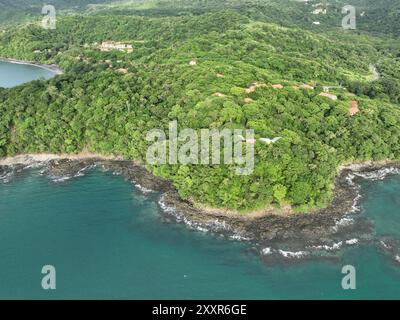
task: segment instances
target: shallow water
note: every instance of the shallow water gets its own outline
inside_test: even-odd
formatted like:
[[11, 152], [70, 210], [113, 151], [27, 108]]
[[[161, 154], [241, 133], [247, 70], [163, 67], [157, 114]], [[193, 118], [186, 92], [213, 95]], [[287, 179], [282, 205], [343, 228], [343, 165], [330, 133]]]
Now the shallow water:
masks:
[[35, 66], [31, 65], [16, 64], [12, 63], [4, 62], [0, 61], [0, 87], [7, 88], [13, 87], [33, 80], [44, 79], [48, 79], [54, 77], [55, 73], [49, 70]]
[[[157, 202], [159, 194], [142, 195], [129, 180], [98, 169], [90, 170], [83, 176], [59, 183], [54, 182], [37, 169], [24, 171], [0, 182], [0, 298], [32, 298], [47, 299], [64, 298], [183, 299], [200, 298], [213, 299], [273, 299], [312, 298], [321, 299], [384, 298], [395, 299], [400, 297], [400, 264], [396, 263], [391, 255], [383, 252], [372, 242], [345, 247], [337, 252], [329, 259], [303, 260], [295, 258], [285, 258], [285, 262], [268, 262], [268, 256], [261, 256], [259, 247], [250, 243], [227, 240], [212, 234], [193, 230], [175, 222], [158, 209]], [[378, 182], [362, 181], [362, 217], [371, 218], [376, 227], [376, 241], [382, 236], [400, 239], [400, 231], [397, 227], [400, 221], [398, 193], [400, 189], [400, 176], [394, 176]], [[57, 272], [57, 290], [47, 292], [41, 288], [41, 267], [48, 264], [54, 265]], [[356, 268], [357, 290], [342, 290], [342, 266], [349, 264]]]

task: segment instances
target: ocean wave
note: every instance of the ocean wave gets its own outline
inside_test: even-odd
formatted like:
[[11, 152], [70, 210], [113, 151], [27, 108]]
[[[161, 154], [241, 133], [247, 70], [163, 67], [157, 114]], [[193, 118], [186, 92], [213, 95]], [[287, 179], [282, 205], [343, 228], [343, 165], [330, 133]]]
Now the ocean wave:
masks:
[[219, 219], [211, 219], [205, 222], [196, 222], [188, 218], [183, 214], [177, 211], [175, 207], [169, 206], [165, 203], [165, 195], [162, 195], [159, 200], [158, 203], [160, 207], [163, 211], [169, 215], [174, 217], [177, 222], [185, 224], [188, 228], [202, 232], [212, 232], [221, 233], [225, 234], [229, 238], [233, 240], [238, 240], [247, 241], [251, 239], [234, 230], [231, 226], [224, 221], [220, 221]]
[[175, 208], [171, 206], [167, 206], [165, 203], [165, 195], [162, 195], [158, 202], [159, 205], [164, 212], [169, 213], [175, 213], [176, 211], [176, 209]]
[[339, 241], [341, 242], [334, 243], [331, 245], [326, 245], [328, 244], [321, 245], [309, 246], [308, 248], [315, 250], [319, 250], [332, 251], [338, 250], [342, 247], [343, 243], [343, 241]]
[[399, 240], [395, 239], [385, 239], [379, 241], [380, 248], [384, 250], [386, 254], [388, 254], [393, 258], [396, 263], [400, 263], [400, 253]]
[[343, 246], [344, 244], [347, 245], [354, 245], [359, 243], [359, 240], [356, 238], [352, 238], [354, 239], [345, 240], [333, 243], [334, 244], [324, 244], [307, 246], [306, 248], [312, 250], [316, 250], [332, 251], [336, 251], [340, 250]]
[[296, 251], [294, 252], [290, 251], [286, 251], [279, 249], [278, 251], [283, 257], [288, 258], [296, 258], [298, 259], [309, 255], [310, 253], [306, 251]]
[[3, 167], [3, 172], [0, 173], [0, 182], [7, 183], [11, 181], [14, 177], [16, 173], [19, 173], [25, 170], [42, 168], [45, 164], [46, 163], [40, 162], [32, 162], [32, 163], [21, 165], [20, 164], [7, 166]]
[[26, 165], [22, 168], [23, 170], [28, 169], [36, 169], [41, 168], [47, 164], [44, 162], [33, 162], [31, 163]]
[[392, 246], [388, 244], [382, 240], [381, 239], [380, 243], [384, 249], [391, 249], [392, 247]]
[[9, 183], [12, 179], [14, 177], [15, 171], [13, 170], [9, 171], [7, 171], [2, 173], [0, 176], [0, 182], [5, 183]]
[[261, 253], [264, 255], [269, 255], [273, 253], [273, 250], [269, 247], [265, 247], [267, 248], [262, 249]]
[[359, 243], [359, 240], [357, 238], [353, 238], [353, 239], [346, 240], [345, 243], [349, 245], [354, 245]]
[[68, 174], [60, 176], [55, 175], [51, 175], [47, 176], [51, 179], [52, 182], [57, 183], [61, 183], [72, 179], [75, 178], [84, 176], [87, 171], [95, 167], [96, 165], [92, 164], [94, 165], [89, 165], [84, 167], [74, 174]]
[[278, 254], [281, 256], [285, 258], [292, 259], [298, 259], [303, 258], [310, 255], [310, 252], [301, 250], [302, 251], [287, 251], [280, 249], [273, 249], [270, 247], [266, 247], [261, 250], [261, 254], [265, 256], [274, 254]]
[[138, 189], [144, 194], [154, 193], [154, 190], [153, 190], [146, 188], [139, 184], [134, 181], [132, 182], [134, 183], [136, 188]]
[[355, 213], [361, 211], [361, 209], [359, 205], [359, 201], [362, 197], [361, 193], [361, 189], [360, 185], [356, 184], [354, 181], [356, 175], [352, 173], [349, 173], [345, 179], [349, 186], [353, 188], [356, 192], [356, 196], [353, 200], [353, 203], [351, 209], [349, 213]]
[[165, 197], [163, 194], [158, 202], [158, 203], [161, 209], [166, 213], [173, 216], [176, 220], [177, 222], [182, 223], [191, 228], [202, 232], [207, 232], [208, 230], [201, 225], [190, 220], [185, 216], [177, 211], [174, 207], [166, 205], [165, 202]]
[[52, 182], [57, 183], [61, 183], [69, 180], [73, 178], [72, 176], [49, 176], [49, 178], [50, 178]]
[[361, 211], [361, 209], [359, 205], [359, 201], [362, 197], [361, 193], [358, 191], [356, 196], [353, 200], [352, 208], [351, 209], [350, 213], [355, 213]]
[[233, 240], [244, 241], [250, 241], [251, 239], [242, 235], [238, 234], [235, 234], [228, 237]]
[[[297, 259], [315, 257], [321, 257], [321, 250], [330, 253], [336, 252], [342, 249], [344, 245], [348, 245], [348, 246], [357, 244], [360, 241], [356, 238], [352, 239], [344, 240], [327, 244], [325, 243], [314, 245], [307, 245], [303, 248], [297, 248], [297, 250], [280, 249], [276, 248], [276, 249], [270, 247], [266, 247], [261, 250], [261, 254], [265, 256], [274, 255], [278, 255], [290, 259]], [[326, 256], [325, 254], [322, 256]]]
[[354, 173], [355, 175], [363, 178], [366, 179], [374, 181], [381, 180], [385, 179], [388, 175], [395, 174], [400, 174], [400, 170], [399, 168], [391, 167], [386, 167], [388, 168], [384, 168], [369, 172], [356, 172]]
[[348, 185], [352, 186], [356, 186], [355, 182], [354, 181], [355, 175], [350, 173], [350, 174], [347, 175], [345, 179], [348, 184]]
[[332, 229], [336, 232], [342, 227], [348, 226], [354, 223], [355, 222], [353, 218], [345, 217], [343, 218], [342, 218], [336, 222], [335, 226], [332, 227]]

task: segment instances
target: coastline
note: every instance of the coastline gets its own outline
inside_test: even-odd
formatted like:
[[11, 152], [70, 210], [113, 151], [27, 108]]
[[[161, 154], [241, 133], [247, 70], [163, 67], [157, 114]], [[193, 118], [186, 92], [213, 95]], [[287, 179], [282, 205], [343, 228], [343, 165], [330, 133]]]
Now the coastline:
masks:
[[336, 180], [333, 199], [327, 208], [315, 210], [308, 213], [297, 213], [283, 214], [278, 211], [267, 210], [263, 213], [240, 215], [234, 214], [228, 210], [205, 210], [194, 206], [190, 203], [181, 200], [176, 190], [169, 181], [156, 177], [145, 169], [142, 165], [137, 164], [133, 161], [124, 160], [118, 156], [104, 156], [87, 152], [82, 152], [75, 155], [57, 154], [24, 154], [13, 157], [0, 158], [0, 178], [7, 168], [28, 168], [38, 164], [46, 165], [47, 174], [61, 181], [81, 175], [83, 171], [94, 166], [99, 166], [134, 182], [136, 187], [144, 193], [157, 192], [162, 194], [157, 201], [163, 213], [173, 218], [180, 223], [184, 223], [194, 229], [214, 232], [226, 235], [234, 239], [262, 241], [283, 241], [299, 239], [303, 241], [315, 241], [323, 239], [330, 239], [337, 231], [337, 225], [350, 214], [357, 211], [356, 207], [359, 196], [359, 187], [351, 181], [357, 174], [366, 174], [390, 168], [400, 169], [400, 161], [361, 162], [340, 166]]
[[57, 75], [60, 75], [64, 73], [62, 69], [57, 65], [53, 64], [50, 65], [42, 64], [36, 62], [21, 60], [9, 58], [0, 57], [0, 62], [5, 62], [14, 64], [27, 65], [38, 67], [54, 73]]
[[31, 165], [34, 163], [38, 163], [42, 162], [44, 163], [57, 160], [67, 160], [78, 161], [91, 159], [108, 160], [122, 160], [122, 158], [117, 156], [105, 156], [91, 153], [84, 151], [77, 154], [52, 154], [48, 153], [28, 154], [23, 154], [15, 156], [7, 157], [0, 158], [0, 166], [27, 165]]

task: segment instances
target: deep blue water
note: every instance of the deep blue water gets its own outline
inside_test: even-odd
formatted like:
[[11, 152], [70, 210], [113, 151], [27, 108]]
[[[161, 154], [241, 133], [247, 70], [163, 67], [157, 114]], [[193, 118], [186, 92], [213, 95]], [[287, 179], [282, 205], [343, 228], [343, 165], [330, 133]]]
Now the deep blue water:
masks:
[[[265, 264], [260, 257], [259, 249], [251, 244], [224, 239], [212, 234], [192, 230], [167, 219], [157, 206], [158, 193], [146, 197], [137, 191], [132, 183], [110, 173], [97, 170], [89, 171], [85, 176], [57, 184], [37, 170], [27, 170], [6, 182], [0, 183], [0, 298], [62, 298], [189, 299], [193, 298], [222, 299], [238, 298], [245, 299], [338, 298], [342, 299], [361, 298], [400, 298], [400, 267], [391, 256], [381, 253], [373, 244], [353, 246], [338, 252], [333, 260], [307, 260], [294, 263], [281, 263]], [[376, 223], [377, 232], [399, 238], [400, 217], [397, 196], [400, 190], [400, 178], [395, 176], [380, 182], [365, 182], [362, 189], [365, 194], [362, 216], [367, 216]], [[348, 264], [355, 265], [357, 272], [357, 289], [348, 291], [341, 288], [341, 267]], [[56, 268], [57, 290], [46, 291], [41, 288], [41, 267], [48, 264]]]

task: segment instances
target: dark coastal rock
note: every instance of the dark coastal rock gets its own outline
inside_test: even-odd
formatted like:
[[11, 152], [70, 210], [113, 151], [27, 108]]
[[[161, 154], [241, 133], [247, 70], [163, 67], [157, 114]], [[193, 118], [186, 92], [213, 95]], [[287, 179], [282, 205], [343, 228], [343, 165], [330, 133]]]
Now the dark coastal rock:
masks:
[[8, 182], [12, 180], [16, 173], [18, 173], [22, 171], [24, 167], [23, 165], [15, 164], [17, 165], [7, 166], [0, 166], [0, 182]]
[[100, 166], [107, 170], [123, 176], [128, 179], [133, 181], [137, 184], [146, 189], [155, 191], [164, 192], [173, 189], [171, 184], [166, 180], [156, 177], [148, 172], [143, 166], [137, 165], [131, 161], [115, 160], [104, 160], [93, 158], [95, 159], [75, 160], [64, 159], [60, 160], [53, 160], [48, 163], [47, 170], [48, 174], [54, 177], [71, 177], [76, 176], [83, 171], [96, 166]]
[[129, 161], [102, 161], [98, 162], [106, 169], [119, 174], [133, 181], [137, 184], [146, 189], [159, 192], [165, 192], [169, 190], [174, 190], [172, 184], [168, 181], [161, 178], [155, 176], [148, 172], [143, 166], [137, 165]]
[[94, 164], [95, 160], [81, 160], [77, 161], [77, 160], [62, 159], [60, 160], [52, 160], [48, 162], [47, 169], [47, 173], [52, 176], [57, 177], [69, 176], [71, 177], [77, 175], [81, 171], [86, 168]]
[[272, 215], [256, 218], [236, 217], [232, 215], [216, 214], [210, 214], [194, 208], [189, 204], [182, 202], [176, 193], [170, 192], [163, 196], [163, 204], [168, 207], [174, 208], [177, 213], [184, 216], [190, 222], [206, 228], [213, 225], [216, 221], [220, 226], [224, 226], [226, 232], [235, 234], [245, 238], [257, 240], [269, 240], [303, 238], [320, 238], [328, 233], [332, 233], [331, 229], [335, 224], [337, 220], [335, 217], [327, 214], [301, 214], [290, 216], [282, 216]]
[[242, 216], [238, 216], [222, 214], [208, 213], [195, 208], [188, 203], [182, 202], [176, 192], [171, 191], [164, 195], [163, 200], [163, 204], [167, 207], [175, 209], [175, 214], [183, 215], [187, 219], [193, 223], [206, 227], [210, 225], [216, 220], [221, 225], [226, 225], [226, 230], [238, 234], [242, 237], [262, 241], [300, 239], [304, 241], [320, 240], [324, 238], [329, 238], [336, 232], [335, 225], [344, 215], [352, 210], [354, 200], [357, 195], [357, 190], [350, 187], [346, 179], [348, 172], [343, 172], [337, 180], [334, 199], [328, 207], [311, 213], [301, 213], [289, 215], [266, 215], [261, 217], [249, 218]]

